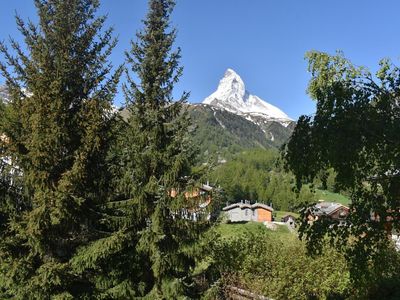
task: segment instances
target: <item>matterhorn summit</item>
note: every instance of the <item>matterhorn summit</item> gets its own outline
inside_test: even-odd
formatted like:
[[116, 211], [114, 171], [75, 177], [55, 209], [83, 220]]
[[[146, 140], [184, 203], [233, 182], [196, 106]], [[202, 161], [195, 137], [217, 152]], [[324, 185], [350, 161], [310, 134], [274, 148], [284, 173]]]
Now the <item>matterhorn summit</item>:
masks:
[[248, 119], [254, 122], [256, 117], [258, 123], [261, 118], [270, 121], [275, 121], [285, 126], [291, 123], [292, 121], [282, 110], [264, 101], [258, 97], [249, 93], [246, 89], [243, 81], [239, 75], [232, 69], [227, 69], [223, 77], [220, 81], [217, 90], [209, 96], [203, 101], [203, 104], [207, 104], [216, 107], [221, 108], [236, 114], [245, 116]]

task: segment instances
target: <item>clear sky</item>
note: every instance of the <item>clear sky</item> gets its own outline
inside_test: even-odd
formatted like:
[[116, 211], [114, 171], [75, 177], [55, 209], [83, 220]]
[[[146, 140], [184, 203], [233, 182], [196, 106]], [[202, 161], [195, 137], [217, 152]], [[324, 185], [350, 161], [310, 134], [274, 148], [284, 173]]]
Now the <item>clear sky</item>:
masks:
[[[279, 107], [291, 117], [297, 119], [299, 115], [313, 113], [314, 105], [305, 92], [309, 78], [304, 53], [310, 50], [318, 50], [333, 53], [337, 50], [343, 50], [346, 56], [356, 64], [369, 67], [371, 71], [376, 71], [379, 59], [386, 57], [390, 58], [399, 65], [400, 51], [400, 1], [394, 0], [254, 0], [178, 0], [177, 5], [172, 17], [172, 24], [178, 28], [178, 37], [175, 44], [181, 47], [183, 56], [181, 61], [185, 68], [184, 74], [177, 88], [177, 92], [184, 90], [191, 91], [190, 102], [199, 102], [214, 91], [225, 70], [229, 67], [234, 69], [243, 79], [250, 92]], [[123, 51], [129, 48], [129, 41], [142, 26], [140, 21], [146, 14], [147, 0], [101, 0], [102, 6], [100, 12], [108, 14], [108, 25], [113, 25], [120, 40], [111, 58], [115, 65], [123, 62]], [[19, 37], [15, 27], [14, 15], [16, 10], [23, 18], [36, 19], [33, 0], [2, 0], [0, 14], [0, 40], [7, 40], [7, 36]], [[121, 93], [117, 98], [117, 103], [123, 101]]]

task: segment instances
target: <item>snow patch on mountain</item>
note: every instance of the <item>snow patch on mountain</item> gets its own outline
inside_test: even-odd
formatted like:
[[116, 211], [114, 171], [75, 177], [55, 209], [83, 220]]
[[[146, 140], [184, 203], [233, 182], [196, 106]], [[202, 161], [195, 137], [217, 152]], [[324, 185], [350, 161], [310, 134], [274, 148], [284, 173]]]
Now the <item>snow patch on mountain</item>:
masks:
[[216, 115], [216, 111], [215, 110], [213, 114], [214, 116], [214, 117], [219, 124], [222, 128], [226, 129], [226, 126], [220, 121]]
[[252, 121], [251, 116], [259, 116], [270, 120], [278, 122], [287, 127], [293, 120], [281, 110], [275, 106], [262, 100], [257, 96], [253, 95], [246, 90], [244, 82], [238, 74], [233, 69], [227, 69], [223, 77], [220, 81], [217, 90], [205, 99], [202, 103], [218, 107], [239, 115], [244, 115], [248, 119]]
[[275, 138], [272, 132], [270, 132], [271, 138], [270, 140], [273, 141], [275, 140]]

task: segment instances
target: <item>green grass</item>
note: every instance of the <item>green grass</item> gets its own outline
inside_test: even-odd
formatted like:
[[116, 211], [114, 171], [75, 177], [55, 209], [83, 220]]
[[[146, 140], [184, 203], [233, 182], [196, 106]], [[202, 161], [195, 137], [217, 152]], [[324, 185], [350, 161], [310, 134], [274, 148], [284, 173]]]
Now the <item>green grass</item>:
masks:
[[350, 204], [350, 199], [342, 195], [337, 193], [333, 193], [326, 190], [316, 190], [317, 201], [318, 200], [324, 200], [330, 202], [336, 202], [341, 204], [347, 206]]
[[273, 231], [265, 227], [264, 223], [252, 222], [245, 223], [236, 223], [220, 224], [215, 228], [216, 232], [220, 234], [222, 238], [226, 238], [228, 239], [234, 236], [244, 234], [251, 233], [256, 234], [262, 232], [268, 232], [268, 233], [281, 236], [292, 235], [292, 234], [285, 225], [277, 225], [277, 230]]
[[228, 238], [235, 235], [244, 234], [251, 232], [255, 233], [261, 231], [266, 230], [266, 228], [262, 223], [252, 222], [249, 222], [245, 223], [235, 223], [221, 224], [217, 226], [217, 232], [222, 236]]

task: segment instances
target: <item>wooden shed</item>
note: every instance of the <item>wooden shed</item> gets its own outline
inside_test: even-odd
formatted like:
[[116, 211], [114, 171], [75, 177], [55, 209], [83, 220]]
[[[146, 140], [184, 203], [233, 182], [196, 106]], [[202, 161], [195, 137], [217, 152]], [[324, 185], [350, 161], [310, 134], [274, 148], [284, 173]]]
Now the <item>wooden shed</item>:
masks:
[[257, 221], [259, 222], [263, 222], [267, 221], [268, 222], [272, 222], [272, 213], [273, 209], [269, 206], [265, 205], [266, 204], [254, 203], [256, 204], [252, 205], [252, 208], [255, 212], [256, 217], [257, 215]]

